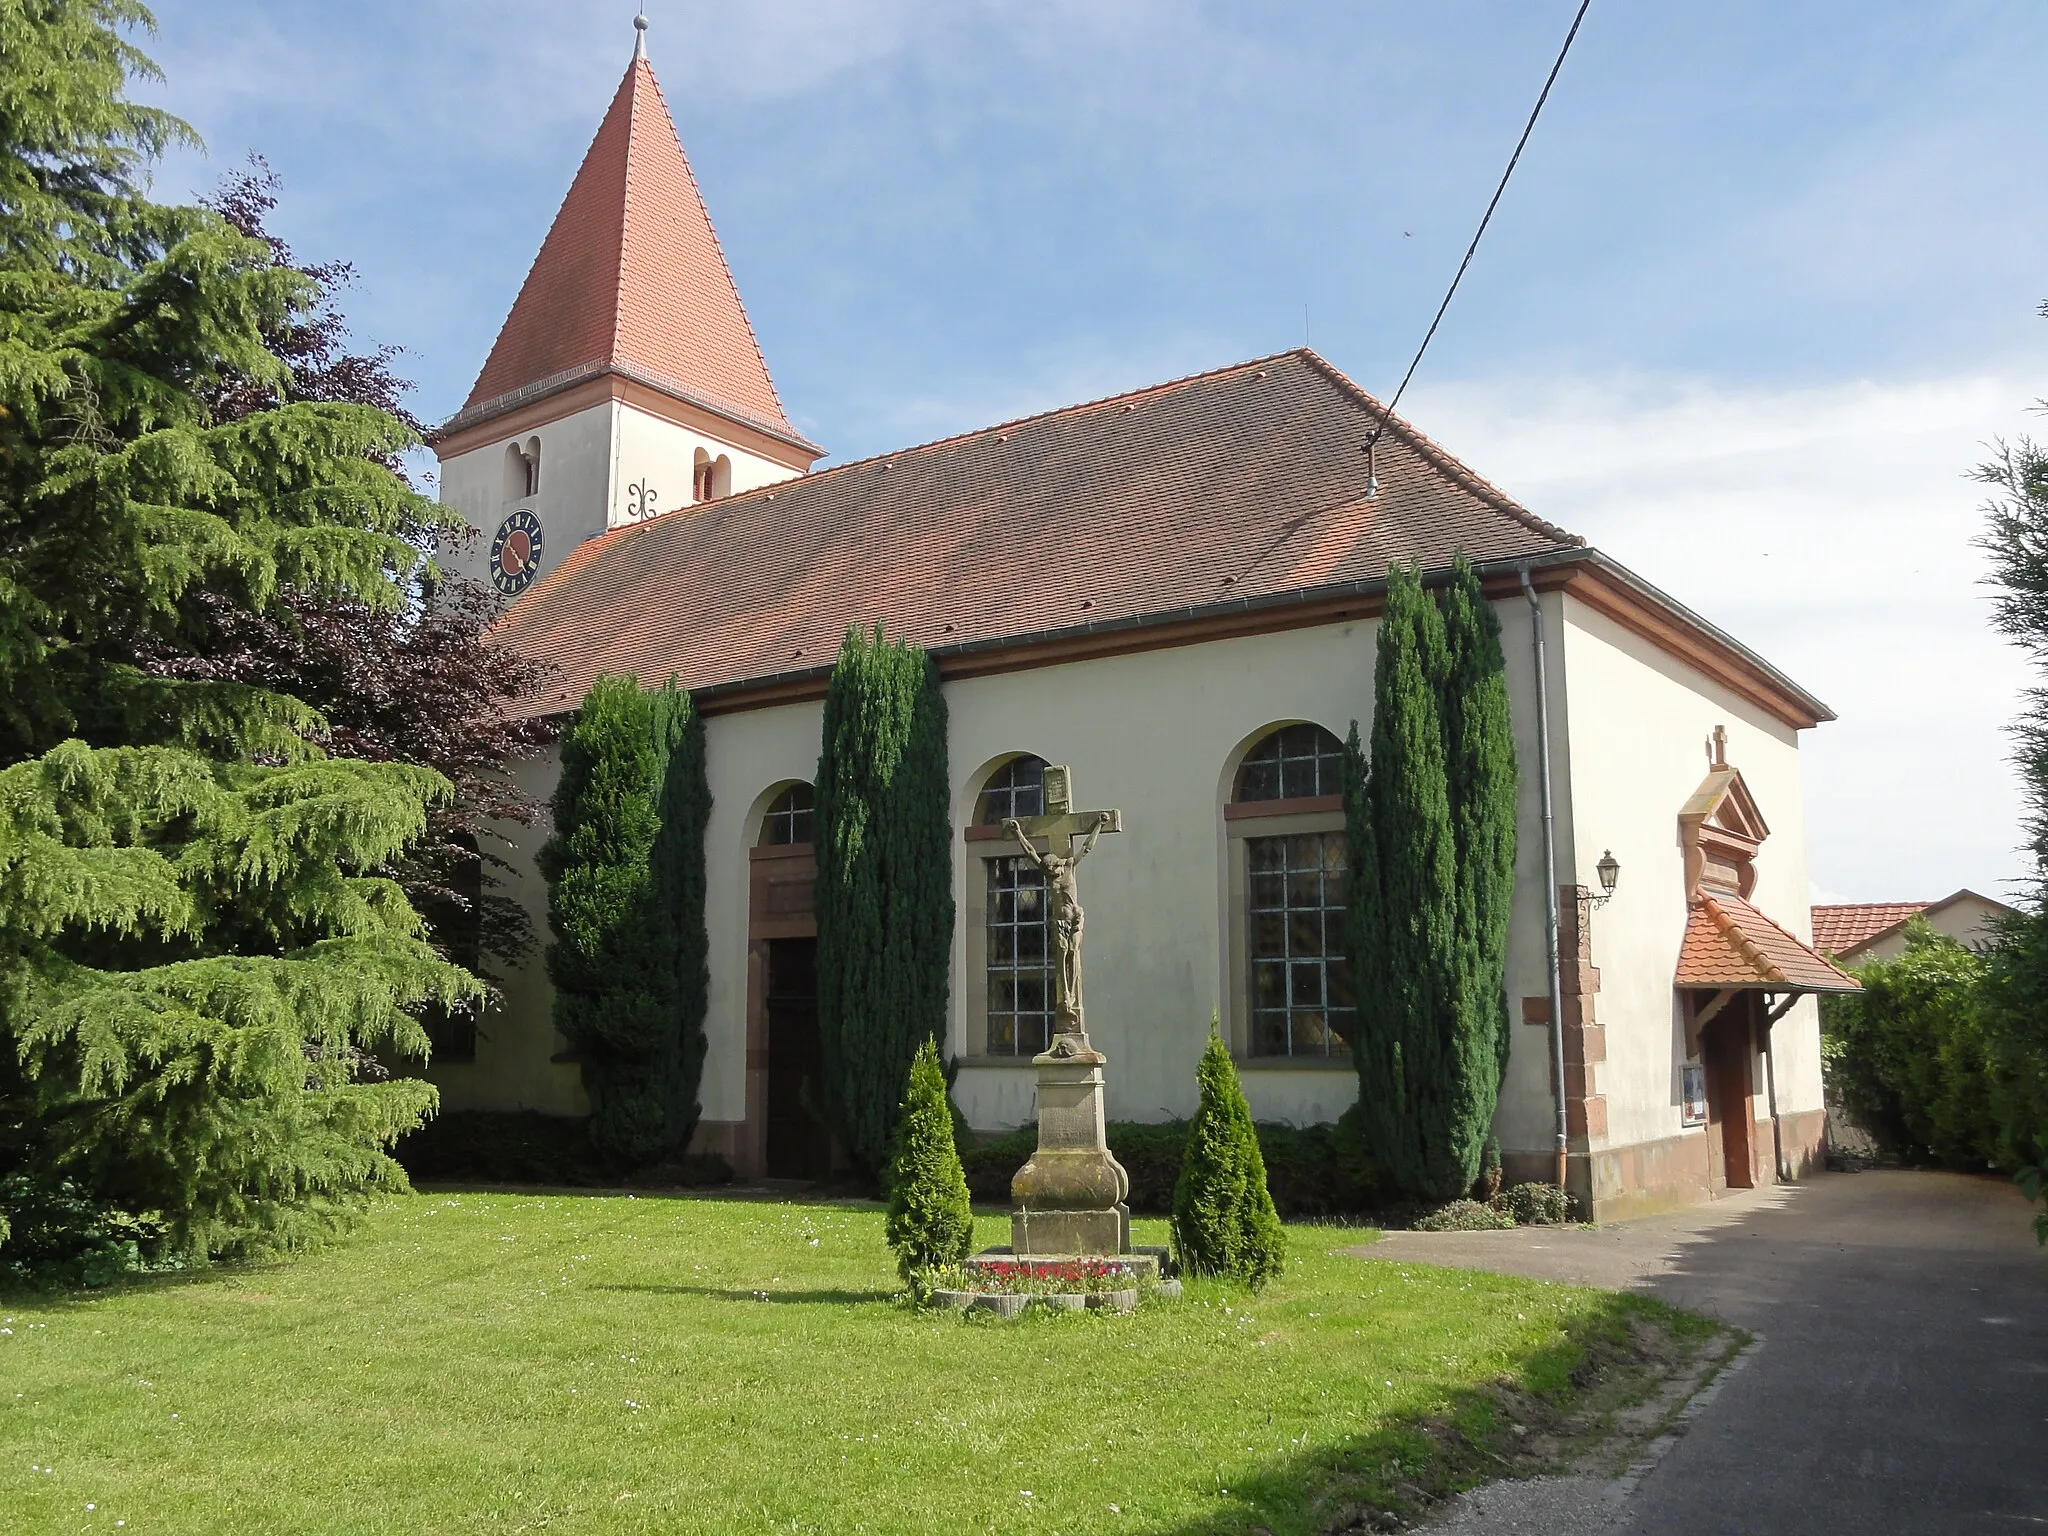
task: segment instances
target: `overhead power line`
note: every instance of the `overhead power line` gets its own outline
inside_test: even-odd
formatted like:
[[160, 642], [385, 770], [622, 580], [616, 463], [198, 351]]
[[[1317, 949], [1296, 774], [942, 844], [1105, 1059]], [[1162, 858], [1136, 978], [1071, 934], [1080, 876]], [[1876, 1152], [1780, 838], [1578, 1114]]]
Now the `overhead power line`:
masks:
[[1384, 409], [1364, 448], [1368, 456], [1368, 496], [1377, 495], [1378, 486], [1373, 464], [1374, 451], [1440, 325], [1466, 273], [1522, 155], [1590, 7], [1591, 0], [1582, 0], [1560, 49], [1502, 175], [1442, 301], [1390, 402]]

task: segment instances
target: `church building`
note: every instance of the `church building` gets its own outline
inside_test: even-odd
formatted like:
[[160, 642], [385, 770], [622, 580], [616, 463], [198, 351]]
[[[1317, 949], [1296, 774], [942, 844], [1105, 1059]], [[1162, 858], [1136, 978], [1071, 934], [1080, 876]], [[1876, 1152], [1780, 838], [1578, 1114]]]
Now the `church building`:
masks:
[[[960, 1106], [977, 1131], [1009, 1130], [1034, 1116], [1032, 1056], [1047, 1046], [1051, 1017], [1043, 879], [1002, 832], [1004, 818], [1042, 812], [1046, 765], [1070, 768], [1076, 805], [1120, 807], [1124, 831], [1102, 840], [1085, 867], [1089, 1034], [1106, 1056], [1110, 1118], [1161, 1121], [1193, 1111], [1196, 1065], [1215, 1014], [1259, 1120], [1333, 1122], [1355, 1099], [1351, 984], [1340, 941], [1344, 852], [1338, 744], [1354, 720], [1370, 735], [1376, 622], [1392, 562], [1442, 573], [1460, 551], [1477, 565], [1502, 622], [1520, 777], [1519, 851], [1507, 970], [1512, 1046], [1496, 1124], [1511, 1178], [1550, 1178], [1562, 1112], [1573, 1188], [1603, 1217], [1799, 1176], [1817, 1164], [1824, 1134], [1816, 994], [1855, 985], [1811, 948], [1800, 735], [1833, 717], [1822, 703], [1743, 644], [1488, 482], [1399, 418], [1366, 458], [1380, 406], [1306, 347], [824, 469], [780, 401], [644, 50], [637, 51], [465, 405], [436, 435], [443, 495], [480, 533], [464, 560], [508, 599], [495, 643], [555, 663], [559, 687], [531, 709], [564, 716], [605, 672], [689, 688], [707, 720], [710, 992], [698, 1151], [721, 1153], [745, 1177], [815, 1175], [831, 1156], [802, 1084], [816, 1069], [810, 828], [825, 682], [848, 627], [877, 625], [934, 656], [949, 705], [955, 902], [948, 1040]], [[505, 1000], [479, 1021], [473, 1053], [442, 1052], [431, 1069], [447, 1107], [582, 1113], [580, 1072], [553, 1027], [544, 963], [500, 967]], [[520, 894], [545, 932], [546, 888], [530, 864], [546, 819], [515, 836]], [[551, 753], [517, 770], [544, 804], [559, 770]]]

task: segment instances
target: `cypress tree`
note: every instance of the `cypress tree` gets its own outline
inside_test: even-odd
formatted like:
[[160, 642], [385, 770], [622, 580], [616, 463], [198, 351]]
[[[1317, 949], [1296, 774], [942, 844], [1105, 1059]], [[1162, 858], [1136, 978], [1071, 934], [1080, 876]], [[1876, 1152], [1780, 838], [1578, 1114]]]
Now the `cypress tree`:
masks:
[[696, 1097], [704, 1056], [705, 972], [703, 830], [710, 803], [704, 777], [701, 721], [674, 684], [650, 696], [629, 676], [594, 682], [563, 738], [561, 776], [555, 798], [555, 831], [537, 859], [550, 887], [549, 925], [557, 937], [547, 953], [556, 1024], [577, 1051], [591, 1104], [590, 1133], [598, 1148], [623, 1162], [638, 1163], [684, 1152], [698, 1116]]
[[870, 1176], [880, 1176], [888, 1158], [901, 1089], [919, 1044], [942, 1038], [946, 1022], [953, 907], [945, 706], [935, 666], [920, 648], [886, 641], [878, 625], [872, 635], [850, 630], [826, 691], [815, 819], [818, 1004], [827, 1116], [853, 1165]]
[[[148, 27], [148, 12], [129, 0], [48, 0], [6, 8], [0, 59], [0, 684], [0, 1160], [40, 1178], [69, 1178], [94, 1200], [166, 1217], [174, 1246], [195, 1255], [285, 1246], [320, 1235], [378, 1190], [405, 1186], [386, 1148], [437, 1104], [431, 1084], [384, 1077], [377, 1055], [425, 1056], [416, 1009], [473, 1002], [481, 987], [435, 954], [402, 890], [382, 873], [421, 836], [449, 783], [430, 769], [329, 759], [320, 712], [278, 687], [136, 666], [139, 653], [176, 654], [202, 593], [245, 614], [278, 615], [287, 591], [396, 611], [421, 559], [403, 533], [444, 518], [389, 467], [418, 440], [383, 409], [287, 398], [288, 369], [267, 341], [319, 307], [321, 286], [207, 210], [154, 205], [139, 190], [153, 156], [190, 129], [124, 97], [130, 78], [156, 74], [122, 30]], [[270, 405], [228, 417], [213, 404], [229, 380], [267, 391]]]
[[1257, 1289], [1282, 1271], [1286, 1239], [1270, 1195], [1261, 1148], [1233, 1062], [1212, 1021], [1211, 1035], [1198, 1068], [1199, 1106], [1188, 1130], [1172, 1205], [1171, 1235], [1177, 1264], [1188, 1273], [1233, 1277]]
[[687, 1150], [702, 1113], [698, 1097], [708, 1046], [708, 934], [706, 924], [706, 834], [712, 804], [705, 755], [705, 724], [691, 697], [672, 680], [652, 696], [652, 731], [661, 793], [653, 865], [664, 930], [664, 959], [673, 976], [675, 1018], [671, 1069], [665, 1080], [673, 1150]]
[[1505, 1073], [1511, 1035], [1505, 991], [1506, 950], [1517, 842], [1517, 767], [1498, 617], [1469, 561], [1458, 555], [1442, 600], [1446, 643], [1446, 675], [1442, 692], [1448, 781], [1453, 817], [1457, 887], [1458, 1025], [1454, 1034], [1452, 1152], [1461, 1162], [1470, 1146], [1476, 1177]]
[[1419, 571], [1394, 567], [1378, 631], [1371, 756], [1355, 795], [1353, 866], [1347, 873], [1358, 1004], [1354, 1057], [1360, 1074], [1360, 1122], [1370, 1147], [1397, 1188], [1419, 1197], [1445, 1199], [1461, 1194], [1476, 1172], [1477, 1148], [1465, 1159], [1459, 1127], [1470, 1099], [1457, 1042], [1458, 1009], [1456, 845], [1438, 688], [1448, 671], [1442, 616], [1421, 587]]
[[972, 1250], [973, 1224], [969, 1191], [954, 1136], [953, 1111], [935, 1043], [928, 1039], [920, 1044], [913, 1059], [888, 1176], [887, 1240], [898, 1255], [900, 1272], [907, 1279], [918, 1269], [959, 1264]]

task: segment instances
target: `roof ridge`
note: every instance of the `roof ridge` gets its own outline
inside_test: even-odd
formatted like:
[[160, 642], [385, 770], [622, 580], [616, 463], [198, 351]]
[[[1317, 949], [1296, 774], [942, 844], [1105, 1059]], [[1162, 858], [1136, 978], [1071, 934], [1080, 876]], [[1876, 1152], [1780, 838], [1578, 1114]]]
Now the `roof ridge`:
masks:
[[464, 403], [451, 420], [484, 421], [494, 406], [545, 380], [580, 370], [587, 359], [612, 372], [631, 367], [673, 378], [720, 413], [767, 421], [771, 435], [795, 440], [796, 436], [650, 60], [636, 56], [625, 70], [576, 169]]
[[1587, 540], [1535, 514], [1403, 418], [1387, 410], [1383, 404], [1336, 366], [1307, 346], [1293, 349], [1361, 403], [1381, 414], [1388, 428], [1397, 431], [1417, 453], [1501, 513], [1542, 534], [1579, 547], [1588, 547]]
[[[554, 232], [578, 189], [582, 171], [602, 137], [627, 82], [623, 79], [599, 121], [547, 225], [540, 242], [536, 245], [513, 299], [502, 320], [470, 392], [472, 399], [465, 401], [454, 415], [459, 416], [468, 409], [484, 376], [489, 370], [491, 361], [520, 312], [520, 301], [525, 295], [548, 248], [548, 236]], [[607, 362], [617, 349], [618, 316], [615, 296], [612, 334], [606, 349]], [[622, 205], [620, 216], [620, 247], [623, 255], [625, 212]], [[630, 179], [630, 152], [624, 174]], [[630, 150], [630, 114], [629, 110], [628, 136]]]
[[1304, 349], [1293, 349], [1093, 399], [1022, 416], [812, 470], [790, 478], [739, 491], [713, 502], [675, 508], [643, 521], [610, 528], [578, 545], [581, 549], [610, 539], [613, 535], [653, 527], [677, 516], [702, 516], [713, 508], [719, 511], [774, 499], [777, 493], [814, 484], [860, 468], [994, 434], [1057, 417], [1066, 416], [1238, 372], [1295, 355]]
[[1854, 978], [1827, 956], [1815, 948], [1812, 943], [1802, 941], [1768, 913], [1745, 899], [1737, 898], [1742, 906], [1776, 931], [1788, 941], [1819, 960], [1830, 970], [1845, 980], [1854, 982]]
[[633, 230], [635, 140], [638, 129], [638, 95], [641, 71], [652, 71], [644, 54], [636, 52], [621, 88], [627, 94], [625, 139], [620, 212], [619, 269], [613, 280], [612, 315], [609, 343], [604, 361], [607, 366], [617, 363], [621, 350], [621, 339], [625, 325], [627, 249]]
[[[1786, 981], [1783, 972], [1741, 931], [1740, 927], [1715, 896], [1703, 891], [1700, 898], [1721, 936], [1764, 980]], [[1768, 923], [1772, 920], [1751, 906], [1751, 911]]]
[[809, 480], [842, 470], [944, 446], [985, 435], [1004, 432], [1052, 418], [1069, 415], [1224, 376], [1284, 359], [1301, 349], [1292, 349], [1112, 393], [991, 423], [817, 470], [802, 478]]
[[[649, 62], [642, 56], [636, 64], [645, 68], [657, 102], [676, 142], [678, 152], [687, 174], [690, 189], [711, 236], [712, 247], [727, 282], [738, 300], [738, 286], [695, 173], [674, 118], [667, 106], [665, 96]], [[769, 367], [750, 313], [742, 300], [739, 305], [741, 319], [770, 394], [782, 416], [784, 425], [794, 430]]]
[[[735, 493], [714, 504], [722, 508], [821, 480], [846, 471], [1065, 416], [1069, 416], [1292, 359], [1308, 363], [1368, 407], [1379, 411], [1379, 403], [1309, 347], [1294, 347], [1273, 353], [1011, 418], [807, 471], [802, 475]], [[1406, 442], [1427, 459], [1433, 459], [1462, 486], [1489, 501], [1523, 525], [1576, 547], [1588, 547], [1586, 540], [1540, 518], [1470, 470], [1398, 416], [1389, 418]], [[662, 514], [655, 521], [694, 509], [679, 508]], [[625, 525], [644, 528], [652, 523]], [[1349, 500], [1332, 506], [1352, 505]]]

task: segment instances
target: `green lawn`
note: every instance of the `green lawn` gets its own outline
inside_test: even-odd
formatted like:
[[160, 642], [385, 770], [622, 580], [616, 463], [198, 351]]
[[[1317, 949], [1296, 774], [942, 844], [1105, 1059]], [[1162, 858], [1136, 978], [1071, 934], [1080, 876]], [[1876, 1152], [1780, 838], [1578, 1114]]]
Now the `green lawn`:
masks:
[[[1334, 1499], [1473, 1479], [1485, 1458], [1419, 1426], [1443, 1415], [1484, 1436], [1492, 1401], [1474, 1389], [1506, 1373], [1561, 1401], [1589, 1340], [1614, 1336], [1649, 1304], [1528, 1282], [1336, 1256], [1362, 1233], [1293, 1226], [1287, 1275], [1259, 1297], [1196, 1282], [1181, 1305], [1151, 1304], [1132, 1315], [1033, 1315], [1013, 1323], [912, 1311], [892, 1300], [896, 1282], [875, 1208], [648, 1197], [427, 1194], [386, 1204], [346, 1243], [286, 1265], [181, 1276], [73, 1299], [0, 1301], [0, 1530], [15, 1532], [831, 1531], [835, 1532], [1311, 1532]], [[984, 1217], [982, 1240], [1005, 1241], [1007, 1221]], [[1140, 1223], [1142, 1240], [1163, 1241], [1163, 1223]]]

